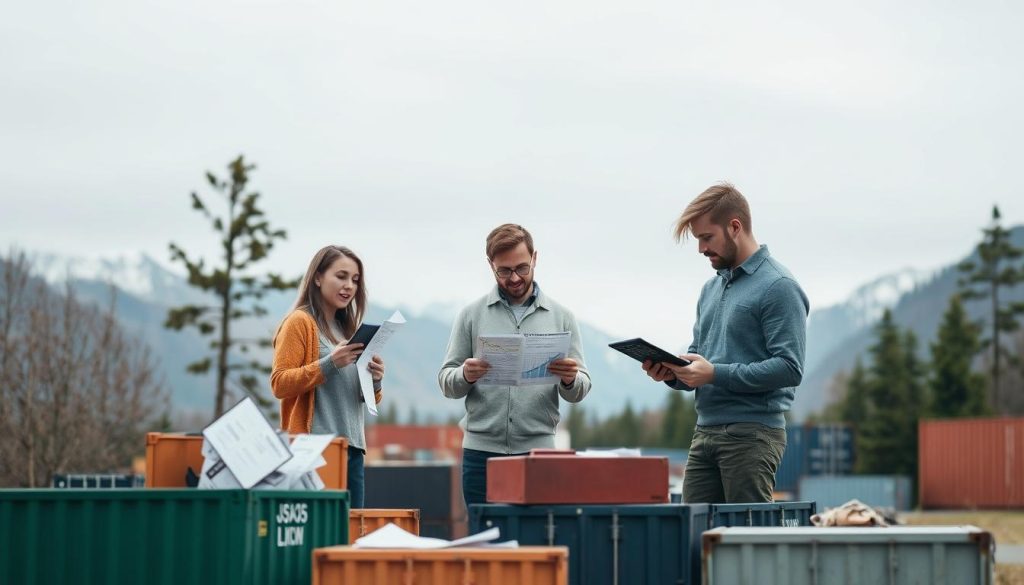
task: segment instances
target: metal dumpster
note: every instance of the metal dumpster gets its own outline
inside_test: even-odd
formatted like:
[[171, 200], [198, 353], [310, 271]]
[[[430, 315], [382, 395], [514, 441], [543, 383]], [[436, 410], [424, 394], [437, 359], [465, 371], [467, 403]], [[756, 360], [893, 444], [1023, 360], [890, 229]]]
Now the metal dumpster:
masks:
[[751, 503], [727, 504], [709, 504], [709, 523], [708, 528], [749, 526], [762, 527], [804, 527], [813, 526], [810, 519], [816, 512], [815, 502], [802, 501], [795, 502]]
[[994, 542], [989, 533], [972, 526], [903, 526], [882, 528], [716, 528], [703, 534], [703, 585], [989, 585], [993, 584]]
[[474, 505], [470, 506], [470, 532], [475, 533], [497, 525], [501, 531], [501, 540], [514, 539], [523, 545], [567, 546], [569, 550], [569, 583], [573, 585], [626, 585], [697, 584], [700, 578], [700, 535], [708, 526], [708, 508], [706, 504], [682, 505], [541, 505], [527, 506], [496, 504]]
[[248, 584], [310, 584], [312, 551], [316, 548], [347, 543], [349, 495], [347, 491], [270, 491], [170, 489], [79, 489], [73, 490], [23, 489], [0, 492], [0, 583], [21, 584], [73, 583], [82, 585], [93, 584], [144, 583], [151, 585], [191, 583]]

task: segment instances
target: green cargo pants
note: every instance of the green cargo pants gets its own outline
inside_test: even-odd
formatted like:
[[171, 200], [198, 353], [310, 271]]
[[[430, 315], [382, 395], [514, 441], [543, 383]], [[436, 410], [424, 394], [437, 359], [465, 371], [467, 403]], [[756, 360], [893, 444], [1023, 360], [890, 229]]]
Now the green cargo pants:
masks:
[[691, 444], [685, 472], [683, 490], [683, 503], [771, 503], [776, 474], [786, 446], [786, 430], [773, 428], [757, 423], [732, 423], [727, 425], [709, 426], [697, 426]]

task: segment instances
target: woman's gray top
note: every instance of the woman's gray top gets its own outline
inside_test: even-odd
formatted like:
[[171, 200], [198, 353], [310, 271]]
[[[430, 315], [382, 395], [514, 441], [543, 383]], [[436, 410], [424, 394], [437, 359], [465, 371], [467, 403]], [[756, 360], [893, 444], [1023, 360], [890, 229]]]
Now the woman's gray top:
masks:
[[[356, 362], [339, 369], [332, 361], [327, 360], [327, 366], [323, 371], [325, 379], [324, 383], [316, 387], [315, 392], [312, 433], [317, 434], [331, 433], [347, 438], [350, 446], [365, 450], [366, 446], [364, 427], [364, 413], [365, 405], [361, 399], [361, 390], [358, 377]], [[321, 359], [329, 356], [334, 346], [320, 333], [319, 340]]]

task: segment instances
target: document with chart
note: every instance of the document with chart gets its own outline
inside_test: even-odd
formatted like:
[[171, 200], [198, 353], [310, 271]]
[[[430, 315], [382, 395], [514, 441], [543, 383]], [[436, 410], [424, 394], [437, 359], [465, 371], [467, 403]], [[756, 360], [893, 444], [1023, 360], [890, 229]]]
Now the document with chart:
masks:
[[559, 377], [548, 373], [547, 368], [552, 361], [565, 358], [568, 354], [571, 338], [571, 332], [548, 334], [525, 334], [481, 335], [476, 338], [474, 358], [486, 360], [490, 365], [489, 371], [476, 383], [511, 386], [551, 384], [560, 382]]

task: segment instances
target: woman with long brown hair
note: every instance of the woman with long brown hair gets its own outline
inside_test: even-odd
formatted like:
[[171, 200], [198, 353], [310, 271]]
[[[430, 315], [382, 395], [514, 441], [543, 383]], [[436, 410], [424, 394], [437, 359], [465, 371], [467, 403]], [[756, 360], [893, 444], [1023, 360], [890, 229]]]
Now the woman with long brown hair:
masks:
[[[363, 463], [366, 446], [364, 427], [364, 409], [356, 362], [363, 349], [363, 344], [349, 342], [361, 323], [367, 304], [367, 292], [362, 260], [347, 247], [331, 245], [320, 249], [312, 259], [300, 286], [299, 295], [291, 311], [283, 320], [273, 340], [274, 356], [271, 385], [274, 394], [281, 402], [281, 425], [289, 433], [331, 433], [348, 438], [348, 484], [352, 508], [362, 508], [364, 500], [364, 476]], [[368, 364], [373, 382], [376, 403], [382, 400], [381, 382], [384, 374], [384, 361], [376, 354]]]

